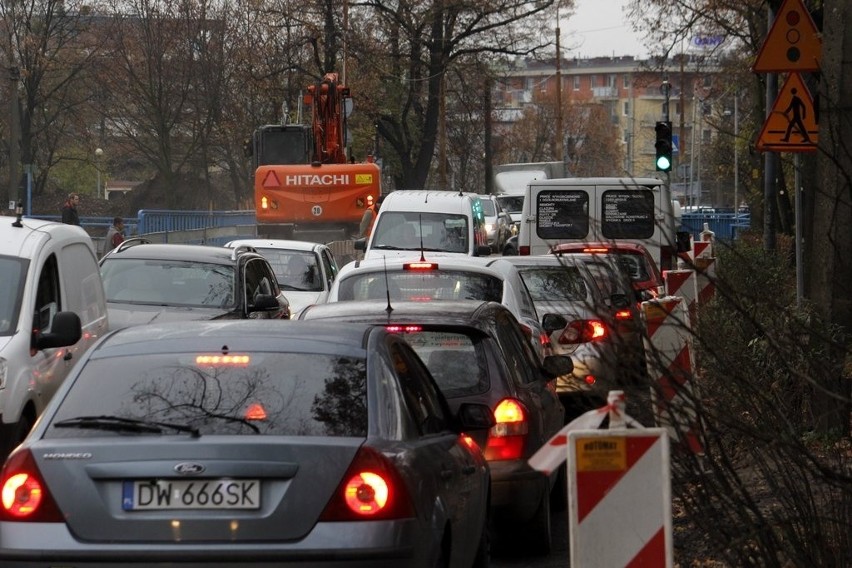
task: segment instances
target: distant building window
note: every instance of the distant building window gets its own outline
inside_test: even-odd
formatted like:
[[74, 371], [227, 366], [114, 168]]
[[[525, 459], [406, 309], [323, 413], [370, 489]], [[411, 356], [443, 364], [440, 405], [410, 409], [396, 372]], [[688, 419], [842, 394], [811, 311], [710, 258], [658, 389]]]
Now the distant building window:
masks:
[[624, 75], [623, 76], [623, 88], [625, 89], [629, 89], [630, 87], [630, 75], [626, 74]]
[[675, 105], [675, 115], [679, 116], [682, 115], [682, 108], [680, 102], [676, 102]]
[[625, 101], [623, 104], [623, 113], [622, 111], [623, 116], [629, 116], [630, 107], [629, 106], [629, 101]]
[[589, 77], [590, 87], [592, 89], [594, 89], [596, 86], [596, 78], [594, 75], [590, 75]]
[[703, 76], [703, 86], [707, 88], [711, 87], [712, 85], [712, 76], [708, 74]]
[[708, 129], [703, 129], [702, 132], [702, 144], [708, 144], [712, 142], [712, 130]]
[[581, 79], [579, 75], [575, 75], [573, 78], [573, 90], [578, 91], [580, 90], [580, 79]]
[[607, 87], [614, 88], [616, 85], [616, 75], [608, 75], [606, 79], [607, 83], [606, 84]]

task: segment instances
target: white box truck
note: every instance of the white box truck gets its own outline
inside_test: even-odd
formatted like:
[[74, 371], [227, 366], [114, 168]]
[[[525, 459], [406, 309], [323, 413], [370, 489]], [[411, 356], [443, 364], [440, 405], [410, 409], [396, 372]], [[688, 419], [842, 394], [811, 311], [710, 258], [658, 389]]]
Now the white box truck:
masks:
[[567, 242], [596, 242], [617, 240], [641, 243], [648, 249], [662, 270], [676, 268], [676, 254], [689, 249], [688, 234], [679, 235], [680, 205], [671, 198], [670, 188], [661, 180], [654, 178], [602, 178], [574, 178], [535, 180], [528, 183], [524, 201], [518, 246], [519, 255], [532, 255], [547, 254], [554, 245]]

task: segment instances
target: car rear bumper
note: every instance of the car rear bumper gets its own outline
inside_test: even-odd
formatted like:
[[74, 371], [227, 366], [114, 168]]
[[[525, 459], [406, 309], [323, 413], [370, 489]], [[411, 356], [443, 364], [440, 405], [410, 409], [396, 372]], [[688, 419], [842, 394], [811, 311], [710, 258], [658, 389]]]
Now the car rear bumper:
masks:
[[543, 495], [549, 484], [549, 478], [541, 472], [531, 469], [524, 460], [524, 463], [504, 462], [489, 462], [491, 470], [492, 486], [491, 502], [492, 510], [495, 520], [505, 519], [514, 522], [525, 522], [535, 514], [539, 507]]
[[88, 568], [124, 567], [138, 565], [148, 567], [216, 567], [227, 568], [295, 565], [316, 568], [351, 566], [373, 567], [430, 566], [434, 564], [429, 539], [412, 519], [408, 522], [392, 521], [382, 528], [373, 523], [328, 523], [316, 525], [309, 536], [299, 541], [284, 543], [247, 542], [243, 543], [147, 542], [121, 544], [82, 542], [74, 538], [64, 523], [0, 523], [0, 566], [35, 568], [39, 567]]

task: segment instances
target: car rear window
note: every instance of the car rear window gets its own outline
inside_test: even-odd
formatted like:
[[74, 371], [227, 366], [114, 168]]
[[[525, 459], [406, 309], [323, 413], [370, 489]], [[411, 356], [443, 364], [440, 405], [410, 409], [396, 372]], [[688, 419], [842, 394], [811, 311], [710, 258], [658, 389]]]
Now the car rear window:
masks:
[[526, 285], [534, 302], [563, 301], [582, 301], [586, 299], [588, 294], [588, 288], [578, 268], [574, 266], [555, 266], [540, 266], [523, 268], [519, 270], [521, 277]]
[[468, 253], [468, 237], [470, 229], [467, 217], [461, 214], [410, 211], [406, 212], [387, 211], [379, 216], [373, 240], [369, 246], [374, 249], [405, 250], [427, 250], [460, 253]]
[[193, 307], [206, 307], [227, 308], [235, 306], [236, 271], [234, 266], [193, 261], [137, 259], [116, 258], [104, 261], [100, 269], [107, 301], [119, 303], [146, 304]]
[[391, 300], [402, 301], [463, 300], [476, 300], [502, 302], [503, 290], [503, 281], [497, 276], [473, 272], [437, 269], [426, 271], [411, 271], [371, 272], [352, 275], [340, 281], [338, 292], [338, 301], [377, 299], [386, 299], [389, 290]]
[[[155, 354], [90, 360], [72, 386], [52, 421], [46, 437], [58, 438], [71, 436], [106, 435], [113, 431], [53, 426], [59, 421], [88, 416], [106, 416], [168, 423], [195, 427], [204, 435], [263, 435], [364, 437], [367, 432], [366, 365], [364, 359], [312, 353], [231, 353], [228, 357], [220, 353]], [[179, 433], [165, 428], [163, 434]], [[114, 435], [129, 435], [118, 430]]]
[[485, 393], [489, 388], [486, 362], [482, 353], [483, 346], [476, 338], [464, 333], [449, 331], [423, 329], [419, 331], [410, 331], [405, 334], [405, 338], [426, 365], [445, 397], [452, 398]]

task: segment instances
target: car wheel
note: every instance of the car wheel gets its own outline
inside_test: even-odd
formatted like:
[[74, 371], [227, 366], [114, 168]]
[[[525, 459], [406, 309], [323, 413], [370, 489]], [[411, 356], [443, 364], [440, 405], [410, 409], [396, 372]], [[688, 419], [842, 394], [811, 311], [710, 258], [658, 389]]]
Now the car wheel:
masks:
[[11, 424], [0, 424], [0, 437], [3, 441], [0, 441], [0, 459], [4, 460], [11, 452], [15, 448], [27, 437], [35, 422], [25, 411], [21, 416], [18, 422]]
[[568, 505], [567, 470], [567, 462], [563, 462], [558, 471], [555, 483], [551, 491], [550, 501], [552, 510], [559, 512], [566, 510]]
[[486, 568], [490, 566], [491, 546], [491, 517], [489, 513], [486, 518], [478, 546], [476, 556], [472, 565], [472, 568]]
[[534, 515], [526, 524], [524, 528], [525, 533], [523, 541], [528, 552], [532, 554], [544, 556], [550, 554], [552, 545], [551, 528], [551, 510], [550, 505], [551, 501], [549, 487], [549, 483], [545, 494], [543, 495], [538, 509]]

